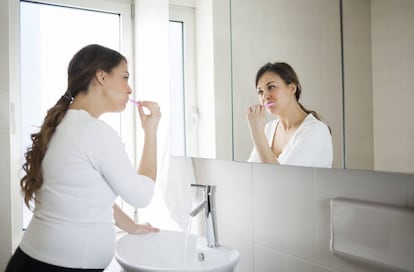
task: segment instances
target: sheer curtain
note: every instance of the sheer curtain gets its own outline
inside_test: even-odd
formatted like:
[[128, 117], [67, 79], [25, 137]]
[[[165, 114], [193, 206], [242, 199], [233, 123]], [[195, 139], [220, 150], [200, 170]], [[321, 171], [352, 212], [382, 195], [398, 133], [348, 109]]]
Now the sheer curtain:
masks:
[[[161, 108], [162, 117], [159, 125], [158, 136], [158, 173], [155, 194], [150, 205], [144, 209], [139, 209], [138, 218], [140, 222], [149, 222], [153, 225], [162, 229], [182, 230], [186, 229], [191, 207], [191, 196], [189, 184], [195, 182], [191, 158], [171, 156], [171, 131], [170, 106], [169, 47], [169, 0], [136, 0], [135, 5], [135, 70], [136, 88], [134, 94], [136, 99], [157, 101]], [[137, 128], [137, 150], [142, 150], [142, 131]]]

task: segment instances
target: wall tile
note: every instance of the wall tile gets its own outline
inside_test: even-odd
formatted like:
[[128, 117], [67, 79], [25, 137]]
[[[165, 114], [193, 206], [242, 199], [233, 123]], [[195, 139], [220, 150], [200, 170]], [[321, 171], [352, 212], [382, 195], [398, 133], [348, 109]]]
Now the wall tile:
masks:
[[319, 265], [315, 265], [314, 270], [316, 272], [338, 272], [340, 271], [335, 270], [322, 266]]
[[[252, 173], [253, 165], [248, 163], [242, 162], [237, 162], [216, 160], [212, 160], [209, 164], [209, 173], [210, 177], [213, 175], [211, 182], [216, 184], [220, 184], [220, 188], [216, 188], [219, 190], [224, 190], [242, 192], [252, 194]], [[228, 170], [231, 169], [231, 171]]]
[[310, 260], [314, 260], [314, 250], [315, 244], [314, 237], [315, 231], [314, 226], [312, 202], [307, 203], [301, 202], [296, 203], [258, 197], [254, 197], [254, 241], [270, 248], [275, 249], [300, 257]]
[[202, 184], [207, 184], [208, 182], [212, 183], [212, 177], [210, 177], [211, 170], [210, 172], [209, 170], [210, 162], [212, 162], [212, 160], [196, 158], [191, 159], [193, 162], [194, 172], [196, 179], [197, 183]]
[[369, 171], [329, 169], [316, 169], [315, 174], [315, 201], [320, 205], [329, 205], [330, 198], [341, 197], [371, 201], [372, 201], [405, 206], [406, 202], [407, 179], [405, 178], [410, 176], [396, 175], [385, 173]]
[[285, 255], [281, 254], [275, 250], [262, 245], [256, 244], [254, 248], [255, 261], [254, 266], [255, 271], [266, 272], [275, 271], [282, 272], [286, 272], [287, 270], [285, 259]]
[[216, 192], [216, 206], [217, 222], [219, 231], [222, 231], [228, 233], [236, 234], [243, 238], [252, 239], [253, 235], [253, 221], [252, 198], [251, 194], [242, 193], [238, 192], [224, 191]]
[[289, 199], [293, 201], [306, 199], [307, 200], [313, 201], [314, 187], [314, 169], [312, 168], [287, 166], [282, 166], [266, 164], [253, 164], [253, 183], [254, 195], [257, 196], [261, 195], [270, 199]]
[[305, 260], [277, 251], [259, 244], [255, 244], [255, 271], [266, 272], [293, 272], [291, 271], [300, 272], [314, 272], [314, 264]]
[[407, 178], [407, 206], [411, 208], [414, 208], [414, 177], [412, 176], [411, 176]]
[[271, 248], [313, 261], [315, 227], [313, 214], [314, 186], [313, 176], [314, 170], [311, 168], [289, 167], [283, 167], [272, 165], [262, 165], [258, 164], [253, 167], [254, 189], [253, 209], [254, 219], [254, 236], [255, 242]]
[[254, 259], [253, 240], [251, 234], [246, 236], [240, 236], [239, 234], [231, 232], [219, 231], [220, 238], [220, 242], [224, 245], [237, 249], [239, 251], [240, 257], [238, 263], [236, 267], [235, 272], [250, 272], [254, 271]]

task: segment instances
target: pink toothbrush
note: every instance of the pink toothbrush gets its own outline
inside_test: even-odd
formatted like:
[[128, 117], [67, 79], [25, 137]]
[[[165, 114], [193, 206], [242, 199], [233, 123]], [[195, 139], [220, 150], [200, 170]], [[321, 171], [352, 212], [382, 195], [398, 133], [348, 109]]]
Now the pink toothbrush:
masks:
[[130, 99], [128, 100], [136, 105], [140, 105], [142, 103], [139, 101], [137, 101], [133, 99]]
[[268, 108], [269, 108], [275, 104], [272, 102], [268, 102], [270, 103], [266, 103], [264, 106]]

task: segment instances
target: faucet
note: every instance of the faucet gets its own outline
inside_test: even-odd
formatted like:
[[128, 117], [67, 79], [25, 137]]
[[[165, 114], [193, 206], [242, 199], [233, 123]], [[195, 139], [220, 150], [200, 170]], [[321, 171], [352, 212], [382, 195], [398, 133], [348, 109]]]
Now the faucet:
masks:
[[192, 217], [196, 216], [201, 210], [205, 209], [205, 218], [207, 238], [207, 245], [212, 248], [219, 247], [218, 236], [216, 225], [215, 202], [215, 198], [216, 186], [212, 185], [191, 184], [191, 187], [202, 188], [203, 190], [203, 200], [194, 208], [190, 214], [191, 218]]

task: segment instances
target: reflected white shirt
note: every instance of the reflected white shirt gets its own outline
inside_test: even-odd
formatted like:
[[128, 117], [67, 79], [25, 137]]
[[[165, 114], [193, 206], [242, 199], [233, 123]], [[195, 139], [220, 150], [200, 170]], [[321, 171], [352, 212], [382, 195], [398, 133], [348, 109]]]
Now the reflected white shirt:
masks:
[[65, 267], [80, 268], [105, 268], [110, 262], [114, 254], [115, 240], [115, 230], [112, 207], [116, 197], [120, 196], [131, 205], [138, 207], [146, 206], [151, 200], [154, 188], [154, 182], [149, 178], [138, 174], [127, 156], [124, 145], [116, 131], [104, 122], [89, 115], [85, 110], [68, 110], [64, 118], [58, 126], [50, 142], [42, 164], [43, 178], [43, 184], [37, 195], [37, 201], [33, 217], [24, 235], [20, 247], [25, 253], [38, 260], [51, 264]]
[[[315, 118], [312, 114], [308, 114], [296, 131], [277, 159], [281, 165], [290, 165], [316, 167], [332, 168], [333, 157], [332, 138], [328, 127], [322, 122]], [[265, 134], [269, 144], [271, 147], [279, 120], [277, 119], [268, 122], [265, 127]], [[260, 162], [259, 156], [256, 149], [254, 147], [248, 161], [251, 162]]]

